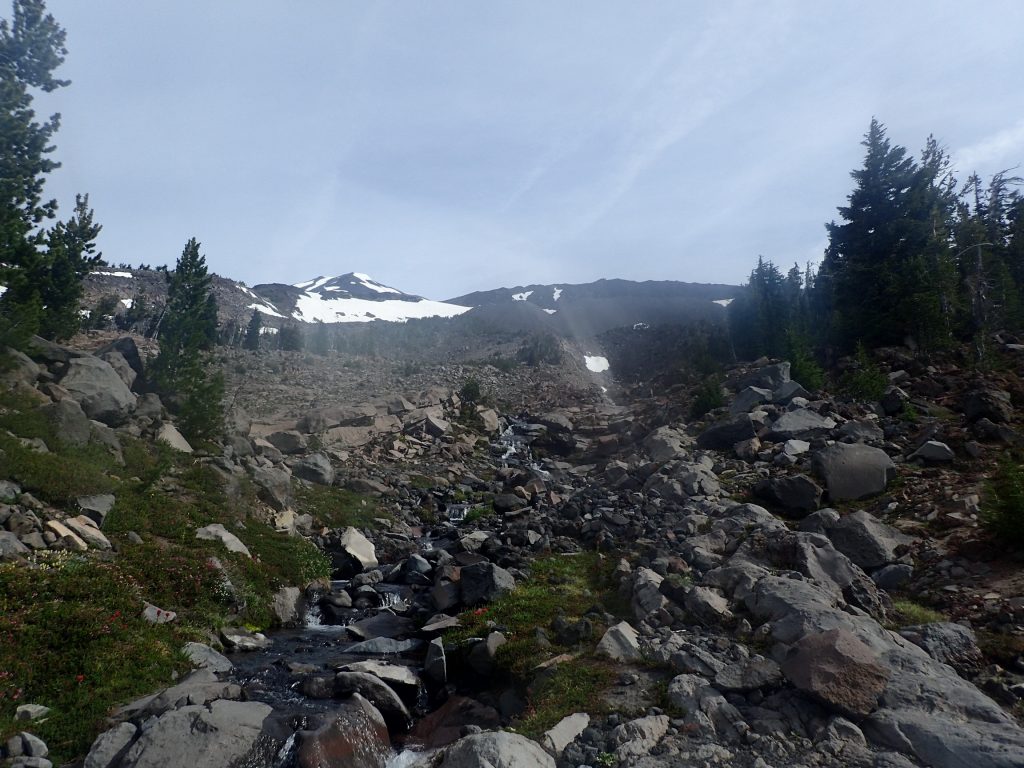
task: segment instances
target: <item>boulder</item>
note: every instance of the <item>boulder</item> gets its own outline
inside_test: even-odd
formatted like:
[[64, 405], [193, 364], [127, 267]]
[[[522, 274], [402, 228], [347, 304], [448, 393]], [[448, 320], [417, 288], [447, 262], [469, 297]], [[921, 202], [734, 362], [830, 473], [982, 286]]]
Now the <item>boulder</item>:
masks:
[[823, 495], [823, 489], [810, 478], [802, 474], [783, 476], [772, 476], [759, 481], [753, 488], [755, 495], [769, 502], [782, 508], [792, 516], [799, 517], [818, 509]]
[[364, 698], [380, 712], [390, 729], [402, 732], [407, 731], [411, 725], [412, 719], [407, 708], [391, 687], [377, 676], [365, 672], [353, 671], [342, 671], [335, 675], [333, 686], [335, 696], [346, 697], [356, 692]]
[[128, 747], [135, 740], [138, 730], [136, 725], [126, 722], [118, 725], [102, 733], [94, 740], [84, 761], [83, 768], [113, 768], [119, 765]]
[[338, 711], [310, 718], [307, 729], [298, 731], [296, 735], [295, 765], [299, 768], [384, 768], [387, 761], [393, 754], [385, 721], [380, 712], [360, 694], [354, 692], [351, 697], [341, 704]]
[[442, 759], [436, 768], [480, 768], [485, 765], [489, 768], [555, 768], [556, 764], [553, 758], [545, 752], [539, 744], [521, 735], [504, 731], [496, 731], [466, 736], [447, 748]]
[[878, 520], [864, 510], [858, 510], [843, 517], [827, 530], [826, 534], [832, 542], [836, 549], [843, 553], [855, 564], [866, 570], [879, 568], [895, 561], [897, 548], [909, 540], [906, 536], [890, 526]]
[[292, 488], [291, 475], [280, 468], [257, 466], [252, 469], [251, 477], [257, 487], [259, 498], [277, 511], [282, 511], [291, 507], [292, 499]]
[[303, 596], [302, 591], [297, 587], [282, 586], [275, 592], [271, 605], [271, 609], [277, 624], [286, 627], [291, 627], [300, 624], [302, 617]]
[[242, 760], [255, 745], [262, 731], [263, 722], [273, 709], [265, 703], [216, 700], [206, 705], [188, 705], [165, 713], [142, 730], [137, 739], [127, 750], [119, 768], [196, 768], [200, 766], [226, 766]]
[[129, 366], [131, 373], [129, 387], [145, 379], [145, 367], [139, 350], [133, 338], [126, 336], [117, 339], [101, 347], [94, 353], [105, 360], [108, 353], [115, 353]]
[[834, 502], [846, 500], [857, 500], [881, 493], [896, 474], [896, 466], [886, 453], [880, 449], [857, 443], [850, 444], [836, 443], [813, 454], [812, 462], [816, 473], [823, 479], [830, 498]]
[[166, 422], [161, 425], [156, 437], [157, 440], [164, 443], [176, 451], [188, 454], [193, 453], [193, 448], [173, 424]]
[[307, 439], [303, 434], [296, 430], [283, 430], [274, 432], [266, 436], [266, 440], [272, 445], [284, 454], [292, 454], [301, 453], [307, 450]]
[[608, 657], [615, 661], [628, 661], [641, 659], [643, 655], [640, 648], [638, 635], [635, 629], [627, 622], [623, 621], [609, 628], [597, 645], [597, 653]]
[[0, 530], [0, 562], [8, 560], [15, 560], [24, 555], [30, 554], [29, 548], [23, 544], [15, 534], [4, 530]]
[[136, 403], [136, 397], [113, 368], [107, 362], [91, 356], [71, 358], [66, 372], [59, 382], [79, 404], [84, 412], [89, 418], [111, 426], [118, 426], [126, 422], [134, 410]]
[[110, 550], [112, 547], [110, 542], [103, 533], [100, 532], [99, 527], [93, 519], [85, 515], [80, 515], [75, 517], [67, 518], [62, 522], [69, 528], [92, 548], [100, 550]]
[[215, 523], [206, 526], [197, 530], [195, 536], [197, 539], [214, 541], [220, 541], [229, 551], [241, 554], [251, 558], [251, 555], [248, 549], [240, 539], [232, 533], [226, 530], [223, 524]]
[[127, 387], [132, 388], [137, 377], [137, 373], [133, 370], [127, 361], [121, 353], [115, 350], [109, 350], [104, 352], [95, 352], [96, 356], [106, 362], [115, 370]]
[[39, 410], [45, 415], [65, 443], [80, 446], [88, 444], [92, 435], [92, 423], [76, 400], [69, 398], [60, 400], [42, 405]]
[[911, 460], [919, 459], [928, 462], [945, 462], [954, 460], [955, 455], [951, 448], [946, 444], [942, 442], [934, 440], [929, 440], [924, 443], [916, 450], [907, 457]]
[[101, 528], [106, 517], [114, 505], [116, 500], [114, 495], [110, 494], [98, 494], [80, 497], [76, 499], [76, 504], [83, 514], [90, 518]]
[[698, 447], [706, 449], [726, 451], [731, 450], [735, 444], [756, 436], [756, 427], [749, 414], [744, 414], [727, 421], [716, 423], [701, 433], [697, 440]]
[[740, 378], [735, 385], [738, 390], [748, 386], [762, 388], [775, 391], [791, 380], [790, 375], [791, 364], [787, 361], [764, 366], [753, 371]]
[[844, 442], [862, 442], [871, 443], [880, 442], [885, 439], [883, 431], [874, 421], [864, 420], [860, 421], [852, 420], [843, 424], [839, 429], [839, 436], [844, 439]]
[[784, 675], [794, 686], [827, 706], [845, 715], [858, 717], [868, 715], [875, 709], [892, 673], [879, 662], [875, 653], [847, 629], [837, 628], [829, 631], [809, 634], [793, 645], [781, 665]]
[[232, 663], [223, 655], [206, 644], [195, 642], [188, 642], [183, 647], [182, 651], [196, 668], [203, 669], [208, 669], [216, 673], [228, 673], [234, 668]]
[[972, 390], [964, 399], [963, 406], [964, 415], [969, 423], [985, 418], [997, 424], [1006, 423], [1012, 421], [1013, 411], [1010, 393], [994, 388]]
[[12, 348], [4, 348], [3, 353], [8, 359], [8, 366], [0, 371], [0, 382], [10, 385], [34, 386], [40, 372], [40, 367], [33, 360], [23, 353]]
[[984, 658], [977, 644], [974, 632], [967, 627], [951, 622], [936, 622], [928, 624], [905, 627], [899, 630], [900, 635], [924, 650], [935, 660], [949, 665], [962, 674], [976, 673], [984, 664]]
[[500, 421], [497, 412], [492, 409], [486, 408], [478, 410], [477, 414], [483, 425], [485, 431], [492, 434], [500, 431]]
[[769, 438], [776, 442], [781, 442], [795, 438], [809, 439], [814, 437], [825, 436], [836, 427], [836, 423], [832, 418], [822, 416], [809, 408], [798, 408], [781, 415], [770, 427]]
[[451, 426], [449, 422], [444, 419], [429, 413], [424, 420], [424, 427], [427, 433], [434, 437], [440, 437], [451, 430]]
[[590, 724], [590, 716], [585, 713], [575, 713], [565, 717], [554, 726], [543, 734], [542, 741], [545, 749], [555, 757], [559, 757], [568, 745], [578, 738]]
[[462, 600], [465, 605], [469, 606], [482, 602], [490, 602], [501, 596], [515, 589], [515, 579], [508, 571], [492, 563], [482, 562], [461, 568], [461, 584]]
[[764, 388], [750, 386], [743, 389], [738, 393], [729, 407], [729, 412], [734, 416], [750, 412], [756, 406], [768, 402], [772, 399], [772, 391]]
[[329, 486], [333, 484], [335, 476], [335, 471], [329, 459], [323, 453], [315, 453], [291, 464], [292, 473], [296, 477], [316, 484]]
[[358, 565], [358, 571], [362, 571], [372, 569], [378, 566], [374, 545], [357, 529], [350, 526], [343, 532], [339, 542], [342, 552], [352, 561]]

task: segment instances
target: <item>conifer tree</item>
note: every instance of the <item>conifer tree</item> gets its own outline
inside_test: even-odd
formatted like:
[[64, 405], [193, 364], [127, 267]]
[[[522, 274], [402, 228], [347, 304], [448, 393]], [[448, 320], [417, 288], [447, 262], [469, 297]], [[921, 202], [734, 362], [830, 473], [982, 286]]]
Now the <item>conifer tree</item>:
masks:
[[247, 327], [243, 343], [243, 347], [248, 350], [255, 351], [259, 350], [262, 327], [262, 318], [260, 312], [255, 308]]
[[215, 343], [217, 331], [217, 303], [210, 289], [212, 279], [207, 270], [205, 259], [199, 252], [199, 243], [192, 237], [186, 245], [174, 271], [167, 273], [168, 299], [159, 330], [160, 351], [153, 364], [153, 379], [159, 391], [168, 398], [169, 404], [177, 413], [183, 434], [190, 439], [212, 439], [220, 434], [223, 419], [221, 402], [224, 388], [223, 376], [220, 372], [210, 373], [213, 364], [209, 354]]

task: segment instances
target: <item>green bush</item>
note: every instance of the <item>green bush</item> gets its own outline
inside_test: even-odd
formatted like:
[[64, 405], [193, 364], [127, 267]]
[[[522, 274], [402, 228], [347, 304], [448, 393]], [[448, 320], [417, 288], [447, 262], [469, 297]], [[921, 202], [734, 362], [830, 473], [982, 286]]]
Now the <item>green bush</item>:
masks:
[[690, 410], [690, 418], [695, 419], [699, 418], [716, 408], [722, 407], [725, 403], [725, 399], [722, 389], [720, 379], [716, 376], [712, 376], [705, 379], [694, 393], [694, 398]]
[[461, 400], [471, 403], [477, 403], [481, 401], [482, 392], [479, 380], [472, 376], [466, 379], [461, 388], [459, 393]]
[[858, 399], [871, 400], [880, 400], [889, 384], [888, 378], [877, 364], [872, 361], [863, 344], [859, 343], [856, 351], [854, 368], [844, 375], [841, 382], [841, 389], [850, 396]]
[[802, 385], [809, 391], [815, 391], [821, 389], [824, 384], [824, 372], [813, 356], [810, 346], [805, 337], [791, 331], [787, 336], [787, 356], [791, 364], [791, 378]]
[[1016, 458], [1006, 455], [987, 485], [981, 518], [983, 525], [1000, 540], [1015, 546], [1024, 545], [1024, 469]]

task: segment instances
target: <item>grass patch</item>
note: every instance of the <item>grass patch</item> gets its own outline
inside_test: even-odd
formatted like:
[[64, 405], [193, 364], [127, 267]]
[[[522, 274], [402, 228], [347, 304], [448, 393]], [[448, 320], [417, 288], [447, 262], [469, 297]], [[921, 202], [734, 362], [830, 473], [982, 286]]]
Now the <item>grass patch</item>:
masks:
[[47, 705], [53, 710], [45, 723], [34, 724], [32, 730], [49, 745], [52, 759], [59, 765], [85, 753], [112, 707], [169, 684], [174, 672], [184, 672], [188, 665], [178, 651], [182, 642], [171, 625], [154, 626], [142, 620], [138, 585], [116, 565], [61, 553], [36, 570], [0, 565], [0, 741], [22, 729], [25, 724], [13, 722], [14, 709], [23, 702]]
[[[446, 633], [446, 641], [460, 643], [496, 630], [504, 634], [508, 641], [497, 650], [495, 683], [510, 682], [526, 692], [528, 709], [515, 725], [526, 734], [536, 737], [567, 715], [580, 710], [595, 712], [600, 706], [601, 695], [614, 681], [617, 671], [610, 661], [593, 656], [593, 649], [604, 628], [595, 625], [593, 634], [575, 647], [560, 646], [550, 627], [557, 616], [572, 624], [593, 608], [603, 611], [613, 602], [614, 590], [610, 575], [616, 561], [592, 552], [575, 555], [549, 555], [533, 561], [529, 579], [519, 584], [516, 589], [485, 607], [466, 611], [459, 618], [463, 625]], [[570, 651], [578, 655], [538, 674], [537, 665], [545, 660]], [[540, 646], [536, 636], [537, 627], [552, 634], [550, 646]]]
[[941, 613], [907, 599], [899, 599], [894, 601], [892, 610], [889, 615], [889, 624], [893, 627], [902, 627], [946, 621], [946, 617]]
[[1024, 655], [1024, 636], [1015, 634], [1001, 633], [984, 630], [979, 630], [976, 634], [979, 648], [987, 659], [1008, 668], [1012, 668], [1015, 664], [1017, 659]]
[[312, 484], [307, 485], [297, 484], [295, 488], [295, 495], [299, 511], [312, 515], [316, 525], [331, 528], [344, 528], [349, 526], [373, 529], [379, 525], [376, 518], [390, 518], [390, 514], [384, 511], [376, 500], [342, 488]]
[[539, 678], [530, 688], [528, 710], [516, 721], [516, 729], [531, 739], [539, 741], [544, 733], [566, 716], [575, 712], [585, 711], [593, 717], [606, 713], [606, 707], [602, 706], [602, 693], [610, 687], [617, 678], [618, 672], [611, 661], [587, 655], [561, 663]]

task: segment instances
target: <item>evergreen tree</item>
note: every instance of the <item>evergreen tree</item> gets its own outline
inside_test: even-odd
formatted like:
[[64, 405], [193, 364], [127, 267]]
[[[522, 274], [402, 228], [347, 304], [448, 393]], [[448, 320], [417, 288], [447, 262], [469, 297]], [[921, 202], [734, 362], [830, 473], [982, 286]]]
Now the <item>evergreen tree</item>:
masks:
[[258, 310], [254, 309], [250, 320], [247, 326], [245, 337], [243, 343], [243, 347], [248, 350], [255, 351], [259, 351], [262, 326], [262, 317]]
[[314, 353], [318, 355], [325, 356], [329, 354], [331, 350], [331, 340], [327, 325], [321, 321], [316, 321], [316, 325], [313, 334], [311, 348]]
[[220, 372], [210, 374], [209, 370], [213, 365], [209, 355], [217, 336], [217, 304], [210, 288], [212, 279], [207, 270], [205, 259], [199, 252], [199, 244], [193, 237], [187, 243], [173, 273], [167, 273], [168, 291], [167, 303], [159, 330], [160, 351], [153, 364], [153, 377], [158, 390], [169, 398], [169, 403], [178, 414], [183, 434], [190, 439], [208, 439], [218, 436], [222, 426], [223, 377]]
[[43, 307], [40, 328], [40, 332], [43, 336], [60, 340], [68, 338], [76, 332], [79, 326], [79, 305], [82, 295], [82, 280], [90, 270], [103, 264], [102, 255], [95, 252], [95, 240], [102, 227], [94, 222], [94, 212], [89, 206], [88, 195], [76, 195], [76, 204], [73, 216], [66, 222], [58, 222], [47, 235], [47, 255], [48, 269], [36, 279]]
[[46, 11], [42, 0], [14, 0], [12, 20], [0, 19], [0, 135], [3, 139], [0, 143], [0, 282], [6, 289], [0, 300], [0, 347], [7, 345], [21, 346], [37, 330], [42, 308], [38, 279], [48, 267], [46, 255], [42, 250], [44, 237], [38, 228], [43, 221], [54, 217], [56, 200], [43, 201], [42, 194], [47, 174], [60, 166], [48, 156], [55, 150], [50, 141], [60, 125], [57, 113], [42, 123], [37, 122], [32, 106], [34, 90], [50, 92], [69, 83], [54, 78], [53, 73], [62, 63], [66, 54], [64, 31]]

